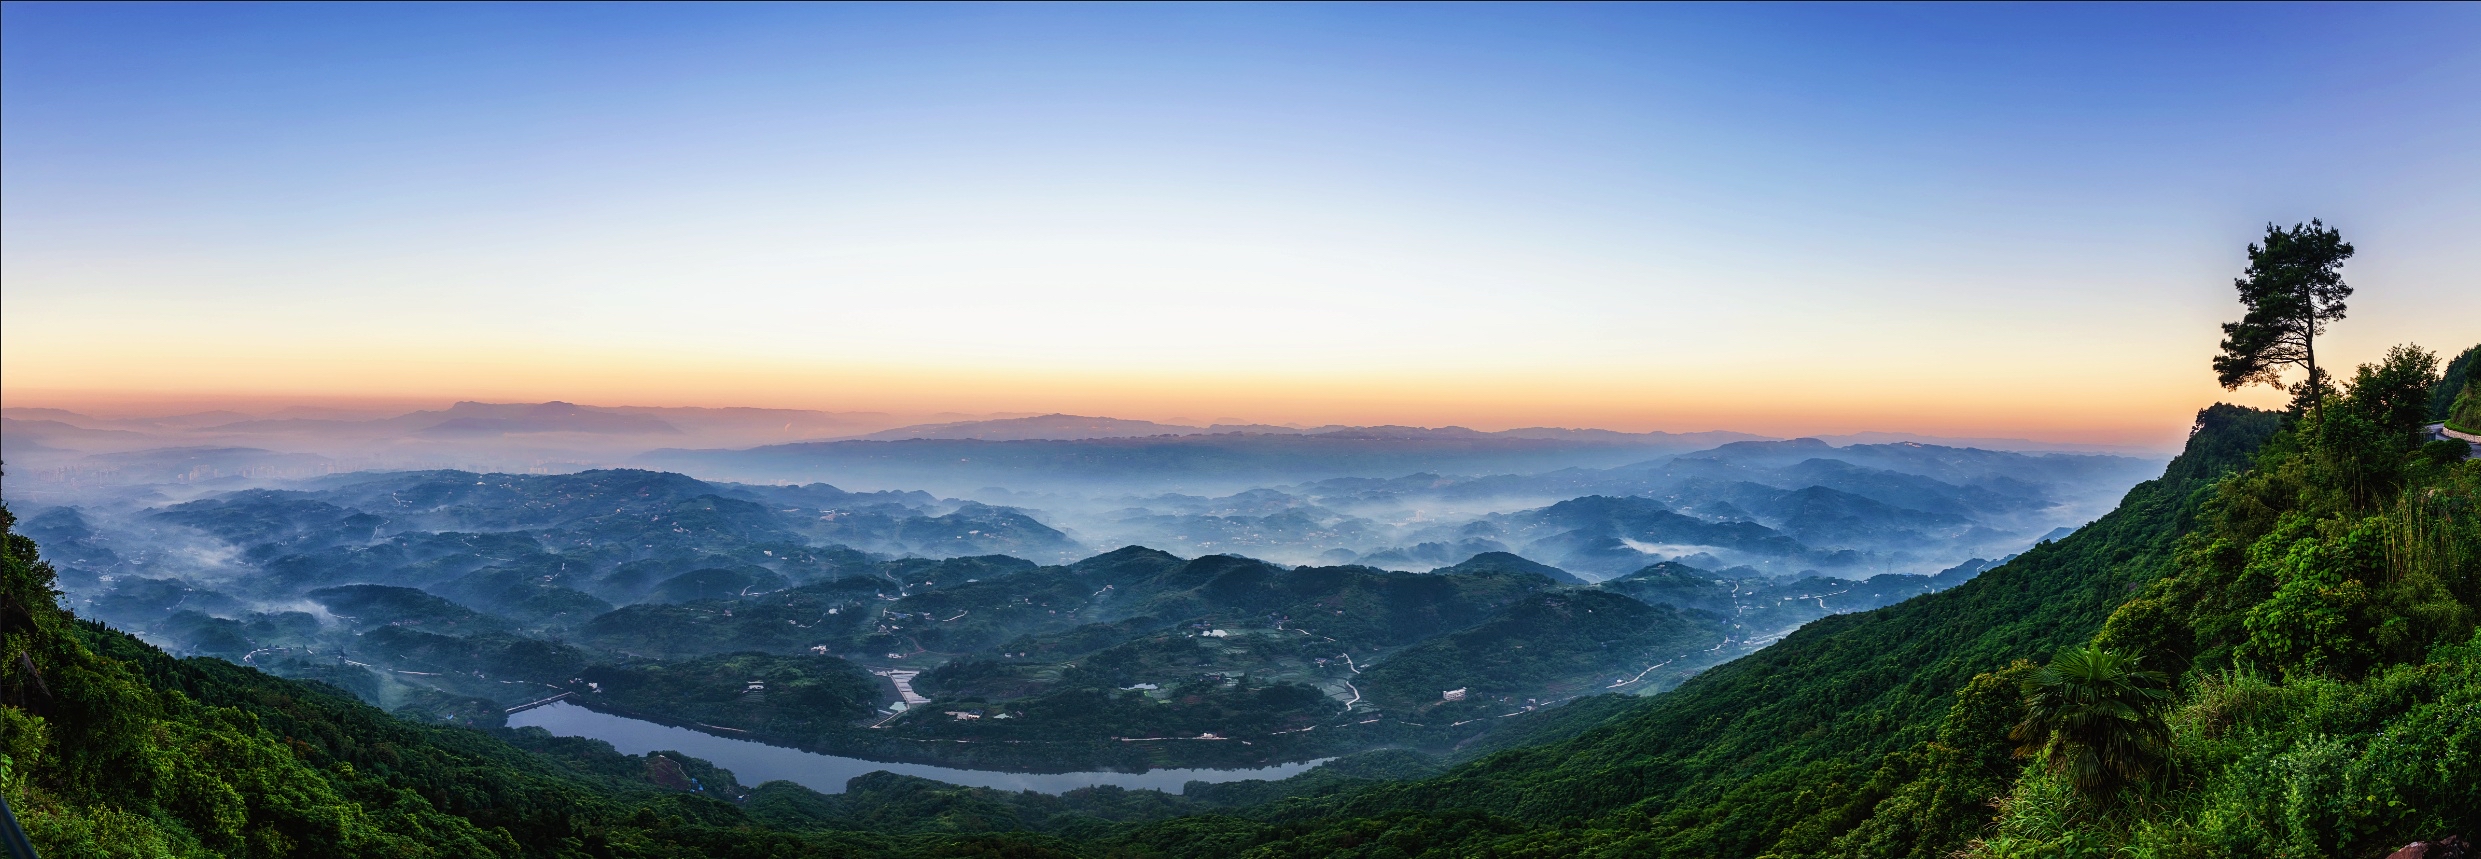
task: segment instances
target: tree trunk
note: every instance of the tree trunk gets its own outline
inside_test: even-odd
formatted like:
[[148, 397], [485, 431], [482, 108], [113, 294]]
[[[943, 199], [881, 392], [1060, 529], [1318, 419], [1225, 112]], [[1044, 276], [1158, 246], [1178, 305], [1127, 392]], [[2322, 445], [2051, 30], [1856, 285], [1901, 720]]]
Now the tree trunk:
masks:
[[2322, 378], [2314, 357], [2314, 337], [2317, 320], [2317, 307], [2313, 297], [2310, 301], [2310, 314], [2303, 332], [2304, 352], [2308, 365], [2308, 382], [2311, 394], [2313, 415], [2322, 427], [2322, 403], [2323, 399]]

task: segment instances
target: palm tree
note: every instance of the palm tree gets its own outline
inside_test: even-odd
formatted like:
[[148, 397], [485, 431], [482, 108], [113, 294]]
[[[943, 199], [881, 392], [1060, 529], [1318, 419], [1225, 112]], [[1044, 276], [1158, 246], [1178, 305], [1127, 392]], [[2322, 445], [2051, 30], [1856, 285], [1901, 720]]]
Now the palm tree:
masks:
[[2063, 649], [2045, 666], [2026, 679], [2022, 687], [2027, 714], [2011, 733], [2021, 757], [2045, 753], [2051, 768], [2068, 776], [2074, 787], [2088, 796], [2100, 797], [2119, 784], [2147, 778], [2168, 741], [2168, 728], [2154, 706], [2168, 696], [2167, 679], [2161, 672], [2142, 670], [2136, 655], [2090, 646]]

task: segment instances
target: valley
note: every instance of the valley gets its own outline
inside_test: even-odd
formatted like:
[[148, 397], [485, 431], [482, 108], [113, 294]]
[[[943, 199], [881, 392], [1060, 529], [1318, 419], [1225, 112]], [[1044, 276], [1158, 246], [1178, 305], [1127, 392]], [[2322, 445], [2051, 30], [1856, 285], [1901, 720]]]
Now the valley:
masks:
[[[2306, 436], [2321, 418], [2218, 405], [2200, 412], [2186, 452], [2092, 523], [2067, 522], [2121, 458], [1870, 443], [1739, 441], [1626, 466], [1478, 477], [1323, 478], [1208, 497], [986, 490], [978, 500], [911, 490], [738, 483], [633, 468], [530, 474], [436, 470], [113, 485], [11, 519], [13, 553], [47, 547], [41, 570], [11, 554], [12, 589], [39, 581], [52, 633], [34, 670], [90, 696], [133, 667], [291, 733], [340, 732], [307, 755], [400, 779], [401, 747], [458, 760], [420, 777], [495, 787], [671, 843], [840, 844], [886, 856], [1058, 843], [1063, 855], [1189, 856], [1195, 843], [1246, 844], [1265, 856], [1455, 854], [1514, 848], [1589, 853], [1609, 841], [1680, 855], [1836, 855], [1869, 845], [1993, 851], [2163, 837], [2146, 831], [2104, 837], [2036, 792], [2084, 790], [2014, 756], [2007, 739], [2037, 657], [2098, 640], [2186, 664], [2176, 754], [2222, 792], [2180, 792], [2182, 838], [2251, 839], [2266, 828], [2212, 829], [2204, 806], [2262, 808], [2261, 770], [2230, 764], [2228, 744], [2296, 758], [2317, 742], [2269, 715], [2241, 739], [2212, 739], [2219, 697], [2245, 694], [2366, 737], [2399, 735], [2429, 758], [2457, 760], [2470, 736], [2443, 717], [2471, 695], [2468, 608], [2475, 542], [2468, 446], [2418, 433], [2441, 384], [2419, 351], [2399, 350], [2328, 405], [2340, 417], [2402, 427], [2372, 443], [2379, 485], [2322, 472], [2350, 437]], [[1097, 521], [1271, 538], [1275, 524], [1359, 516], [1366, 548], [1322, 547], [1305, 562], [1131, 545], [1096, 551]], [[2251, 579], [2276, 544], [2290, 570], [2352, 569], [2385, 583], [2383, 601]], [[443, 793], [427, 807], [438, 832], [492, 820], [496, 831], [558, 832]], [[2454, 786], [2401, 766], [2367, 777], [2421, 808], [2462, 807]], [[2400, 498], [2320, 535], [2302, 512], [2355, 504], [2335, 486]], [[2439, 624], [2376, 623], [2365, 640], [2323, 617], [2341, 612], [2432, 616]], [[56, 707], [22, 671], [3, 716]], [[678, 803], [735, 828], [670, 826], [649, 803]], [[2479, 346], [2448, 366], [2471, 401]], [[2423, 811], [2383, 832], [2431, 832], [2448, 818]], [[1075, 499], [1124, 511], [1118, 519], [1079, 520]], [[1937, 565], [1968, 547], [2018, 549]], [[77, 734], [80, 749], [134, 741]]]
[[76, 3], [6, 0], [0, 16], [0, 858], [39, 859], [2481, 859], [2481, 769], [2481, 225], [2481, 4]]
[[[1622, 467], [1483, 477], [1328, 478], [1210, 497], [985, 490], [995, 500], [1042, 500], [1051, 506], [1008, 506], [911, 490], [847, 491], [828, 484], [744, 484], [627, 468], [541, 475], [444, 471], [350, 473], [291, 480], [223, 479], [264, 488], [169, 485], [95, 492], [82, 504], [30, 508], [21, 528], [55, 550], [67, 605], [171, 648], [330, 684], [406, 717], [486, 727], [543, 701], [828, 754], [1009, 771], [1265, 766], [1396, 746], [1445, 754], [1471, 745], [1515, 718], [1593, 694], [1655, 694], [1815, 620], [1949, 588], [2024, 548], [2133, 466], [2121, 457], [1805, 441], [1740, 442]], [[1184, 549], [1097, 548], [1125, 537]]]

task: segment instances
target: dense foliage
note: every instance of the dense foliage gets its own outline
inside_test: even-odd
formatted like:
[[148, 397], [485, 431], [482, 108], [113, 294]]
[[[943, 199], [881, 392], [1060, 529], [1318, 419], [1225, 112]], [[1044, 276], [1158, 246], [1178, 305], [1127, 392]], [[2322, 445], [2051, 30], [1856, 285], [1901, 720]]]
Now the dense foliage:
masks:
[[[2440, 416], [2449, 428], [2468, 434], [2481, 434], [2481, 376], [2467, 376], [2458, 395]], [[2468, 353], [2467, 358], [2473, 357], [2472, 353]]]
[[2269, 223], [2262, 244], [2249, 245], [2247, 271], [2234, 283], [2246, 313], [2240, 321], [2223, 324], [2222, 353], [2212, 360], [2220, 382], [2229, 390], [2253, 383], [2281, 386], [2281, 371], [2294, 366], [2306, 373], [2300, 389], [2317, 394], [2325, 390], [2325, 374], [2315, 361], [2314, 341], [2329, 322], [2343, 318], [2352, 288], [2344, 282], [2340, 269], [2356, 250], [2337, 231], [2316, 220], [2284, 230]]
[[2090, 795], [2104, 793], [2114, 786], [2143, 780], [2153, 774], [2166, 733], [2155, 707], [2166, 695], [2166, 674], [2141, 668], [2137, 657], [2103, 647], [2071, 647], [2061, 651], [2023, 682], [2026, 717], [2009, 736], [2021, 743], [2020, 754], [2039, 756], [2078, 789]]
[[1128, 844], [1174, 856], [1207, 844], [1268, 856], [1555, 855], [1754, 856], [2105, 856], [2378, 856], [2411, 841], [2481, 831], [2481, 637], [2481, 464], [2421, 443], [2420, 423], [2436, 382], [2434, 358], [2408, 346], [2361, 371], [2317, 408], [2282, 415], [2220, 405], [2202, 412], [2185, 454], [2109, 516], [1952, 590], [1871, 612], [1830, 618], [1564, 741], [1497, 753], [1427, 781], [1382, 785], [1334, 798], [1285, 802], [1235, 817], [1179, 819], [1130, 830]]
[[2369, 855], [2418, 839], [2481, 831], [2481, 674], [2475, 670], [2481, 623], [2481, 462], [2435, 455], [2417, 444], [2431, 385], [2429, 356], [2407, 348], [2359, 371], [2348, 389], [2299, 419], [2262, 449], [2250, 471], [2218, 486], [2203, 526], [2185, 540], [2175, 569], [2117, 610], [2098, 639], [2108, 645], [2143, 647], [2185, 673], [2180, 700], [2168, 711], [2171, 737], [2166, 777], [2127, 786], [2112, 804], [2071, 801], [2038, 772], [2018, 784], [1991, 850], [1999, 855], [2028, 845], [2130, 847], [2155, 855]]
[[2429, 419], [2433, 421], [2446, 420], [2462, 395], [2472, 388], [2473, 373], [2477, 365], [2481, 365], [2481, 345], [2476, 345], [2465, 350], [2445, 365], [2440, 383], [2433, 390], [2430, 401]]

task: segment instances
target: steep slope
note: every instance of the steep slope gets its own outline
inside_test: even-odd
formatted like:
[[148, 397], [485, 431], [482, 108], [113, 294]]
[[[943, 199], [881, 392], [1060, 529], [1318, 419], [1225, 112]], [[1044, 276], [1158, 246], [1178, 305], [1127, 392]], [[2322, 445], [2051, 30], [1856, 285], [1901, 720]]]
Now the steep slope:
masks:
[[2462, 390], [2444, 417], [2444, 422], [2448, 428], [2468, 434], [2481, 434], [2481, 375], [2468, 377]]
[[2476, 365], [2481, 365], [2481, 344], [2464, 349], [2444, 367], [2440, 383], [2433, 388], [2429, 402], [2429, 420], [2442, 421], [2448, 417], [2456, 401], [2467, 389], [2471, 382]]
[[1430, 781], [1389, 785], [1281, 815], [1317, 815], [1317, 825], [1280, 827], [1237, 820], [1186, 820], [1139, 831], [1131, 843], [1174, 852], [1203, 838], [1255, 844], [1269, 856], [1362, 856], [1424, 854], [1749, 856], [1821, 850], [1905, 782], [1906, 752], [1934, 737], [1971, 678], [2091, 637], [2130, 590], [2162, 574], [2181, 535], [2192, 526], [2205, 488], [2238, 467], [2277, 427], [2275, 414], [2220, 405], [2202, 412], [2185, 451], [2161, 476], [2130, 491], [2119, 509], [2063, 540], [2044, 545], [1957, 588], [1878, 610], [1822, 619], [1765, 650], [1720, 667], [1570, 740], [1491, 755]]

